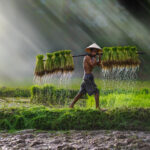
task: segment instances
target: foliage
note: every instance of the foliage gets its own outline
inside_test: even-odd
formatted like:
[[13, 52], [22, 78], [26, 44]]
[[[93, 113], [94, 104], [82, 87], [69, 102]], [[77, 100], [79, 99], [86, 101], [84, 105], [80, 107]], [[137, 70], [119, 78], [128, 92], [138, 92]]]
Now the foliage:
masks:
[[65, 51], [60, 51], [61, 62], [61, 66], [60, 66], [62, 73], [66, 70], [66, 63], [67, 61]]
[[64, 73], [68, 73], [73, 71], [74, 69], [74, 65], [73, 58], [71, 54], [71, 50], [60, 50], [62, 51], [58, 51], [51, 53], [47, 53], [47, 58], [45, 62], [45, 64], [43, 59], [44, 57], [43, 55], [39, 55], [37, 56], [35, 72], [35, 76], [39, 76], [40, 77], [44, 75], [44, 74], [49, 75], [56, 73], [60, 73], [58, 72]]
[[30, 97], [31, 96], [30, 91], [30, 89], [28, 88], [9, 88], [3, 87], [1, 88], [0, 89], [0, 97]]
[[[115, 89], [104, 89], [106, 90], [100, 89], [100, 106], [103, 107], [107, 108], [126, 107], [124, 106], [131, 107], [150, 107], [150, 90], [146, 88], [144, 88], [139, 90], [133, 89], [135, 90], [127, 89], [117, 89], [113, 88]], [[53, 86], [49, 85], [45, 85], [43, 86], [33, 86], [31, 90], [31, 92], [32, 98], [31, 96], [32, 103], [40, 104], [53, 105], [56, 107], [56, 105], [60, 105], [61, 107], [70, 103], [75, 96], [77, 94], [78, 90], [64, 89], [57, 88]], [[95, 101], [94, 96], [89, 96], [85, 95], [83, 98], [86, 103], [86, 105], [81, 105], [84, 107], [86, 107], [91, 108], [91, 107], [95, 108]]]
[[60, 52], [58, 51], [56, 52], [54, 52], [54, 57], [55, 55], [54, 60], [54, 72], [56, 72], [56, 73], [61, 71], [61, 59]]
[[55, 88], [54, 86], [49, 85], [45, 85], [43, 86], [32, 86], [31, 91], [31, 102], [34, 103], [46, 104], [59, 105], [65, 105], [63, 104], [68, 103], [69, 99], [73, 99], [77, 93], [79, 91], [75, 90], [72, 90]]
[[71, 51], [69, 50], [67, 50], [65, 51], [66, 55], [66, 60], [67, 58], [66, 65], [66, 72], [72, 72], [74, 69], [73, 56], [72, 58]]
[[[146, 108], [150, 107], [150, 89], [131, 90], [119, 89], [114, 89], [112, 90], [101, 90], [100, 93], [100, 106], [106, 108], [110, 109], [120, 107], [140, 108], [138, 107]], [[95, 101], [94, 96], [88, 96], [88, 99], [86, 99], [86, 107], [89, 108], [95, 108]]]
[[46, 75], [47, 74], [51, 74], [54, 70], [54, 66], [53, 68], [54, 64], [54, 60], [53, 62], [54, 58], [53, 54], [49, 53], [47, 53], [47, 57], [44, 68], [45, 70]]
[[[21, 103], [15, 103], [18, 105], [8, 103], [0, 106], [0, 130], [8, 130], [29, 129], [33, 128], [43, 130], [97, 130], [101, 129], [116, 130], [150, 130], [150, 117], [149, 119], [150, 111], [150, 91], [148, 82], [146, 82], [142, 85], [143, 82], [138, 84], [139, 85], [137, 89], [131, 89], [127, 87], [125, 82], [121, 88], [114, 88], [114, 83], [112, 83], [113, 87], [109, 89], [100, 89], [100, 106], [103, 108], [108, 108], [108, 111], [104, 112], [88, 108], [95, 107], [95, 102], [94, 98], [90, 97], [83, 102], [86, 102], [86, 108], [78, 109], [77, 104], [75, 109], [61, 108], [50, 109], [50, 108], [33, 104]], [[32, 93], [32, 102], [35, 103], [48, 104], [52, 104], [56, 107], [56, 105], [62, 105], [64, 108], [64, 104], [74, 97], [78, 90], [72, 89], [72, 90], [56, 88], [56, 87], [49, 85], [43, 86], [33, 86], [31, 91]], [[2, 88], [0, 91], [4, 92], [6, 96], [12, 94], [8, 92], [8, 88]], [[127, 88], [123, 88], [125, 85]], [[16, 93], [20, 95], [20, 92]]]
[[[137, 52], [138, 52], [136, 46], [125, 46], [123, 47], [119, 46], [117, 47], [104, 47], [103, 49], [102, 64], [102, 68], [105, 69], [119, 68], [130, 67], [134, 68], [135, 67], [139, 67], [140, 61]], [[44, 56], [42, 55], [38, 55], [37, 57], [37, 61], [36, 65], [35, 74], [37, 76], [43, 76], [45, 72], [48, 74], [59, 73], [57, 72], [65, 73], [72, 72], [74, 69], [74, 65], [73, 58], [71, 54], [71, 50], [60, 50], [62, 51], [57, 51], [52, 53], [48, 53], [47, 55], [47, 59], [45, 63], [45, 68], [43, 68], [44, 62], [42, 62]]]
[[42, 55], [38, 55], [36, 58], [36, 63], [35, 72], [35, 76], [37, 76], [41, 77], [45, 74], [44, 65], [44, 61], [43, 60], [44, 56]]
[[102, 63], [102, 67], [105, 69], [112, 69], [114, 67], [138, 67], [140, 63], [139, 58], [137, 52], [137, 48], [134, 46], [126, 46], [122, 47], [121, 46], [117, 47], [104, 47], [103, 50]]
[[1, 130], [8, 129], [6, 130], [20, 129], [26, 129], [30, 128], [44, 130], [93, 130], [106, 129], [111, 130], [109, 129], [120, 130], [150, 130], [150, 109], [138, 108], [131, 109], [127, 108], [119, 108], [111, 110], [109, 110], [106, 112], [102, 112], [97, 110], [89, 109], [51, 109], [41, 106], [36, 106], [28, 108], [24, 107], [20, 108], [11, 108], [3, 107], [5, 108], [0, 108], [0, 128]]

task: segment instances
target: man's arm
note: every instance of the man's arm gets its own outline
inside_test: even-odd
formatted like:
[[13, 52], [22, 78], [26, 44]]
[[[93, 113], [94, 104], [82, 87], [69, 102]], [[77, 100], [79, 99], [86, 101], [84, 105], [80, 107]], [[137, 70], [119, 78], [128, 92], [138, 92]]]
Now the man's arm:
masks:
[[90, 56], [85, 56], [85, 61], [92, 67], [96, 66], [97, 64], [96, 58], [94, 56], [93, 61]]
[[101, 59], [102, 55], [100, 53], [99, 55], [99, 61], [97, 63], [98, 66], [101, 66]]

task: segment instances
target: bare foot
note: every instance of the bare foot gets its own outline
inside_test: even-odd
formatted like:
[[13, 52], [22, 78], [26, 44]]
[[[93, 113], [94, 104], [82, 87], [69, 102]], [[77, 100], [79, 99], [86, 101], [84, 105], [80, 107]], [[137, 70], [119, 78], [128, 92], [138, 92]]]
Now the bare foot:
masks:
[[97, 109], [104, 112], [108, 110], [103, 108], [98, 107], [95, 109]]
[[73, 109], [74, 107], [71, 105], [68, 107]]

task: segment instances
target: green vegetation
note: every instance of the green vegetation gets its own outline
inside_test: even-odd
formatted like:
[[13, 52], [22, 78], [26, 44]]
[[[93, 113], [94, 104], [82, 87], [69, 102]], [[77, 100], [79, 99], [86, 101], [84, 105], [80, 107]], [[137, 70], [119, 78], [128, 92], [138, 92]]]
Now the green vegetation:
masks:
[[75, 130], [73, 129], [80, 130], [93, 130], [104, 129], [133, 130], [150, 130], [150, 109], [136, 108], [133, 109], [125, 108], [110, 110], [106, 112], [101, 112], [97, 110], [87, 109], [51, 109], [41, 106], [35, 106], [29, 108], [25, 107], [19, 108], [12, 107], [10, 108], [6, 107], [4, 108], [0, 108], [0, 130], [6, 129], [8, 130], [33, 128], [43, 130]]
[[44, 61], [43, 60], [44, 56], [42, 55], [38, 55], [36, 58], [36, 63], [35, 72], [35, 76], [37, 76], [41, 77], [45, 74], [44, 65]]
[[43, 86], [32, 86], [31, 91], [31, 101], [32, 103], [41, 104], [58, 105], [64, 105], [69, 103], [69, 100], [74, 98], [78, 91], [76, 90], [60, 89], [50, 85], [45, 85]]
[[60, 51], [61, 56], [60, 54], [61, 60], [61, 68], [60, 66], [62, 73], [65, 72], [66, 68], [66, 61], [67, 63], [66, 55], [65, 51]]
[[102, 63], [102, 67], [105, 69], [110, 69], [114, 67], [138, 67], [140, 63], [139, 58], [137, 53], [138, 51], [137, 52], [137, 47], [133, 46], [127, 46], [123, 47], [104, 47], [103, 50]]
[[74, 65], [73, 58], [71, 54], [71, 51], [70, 50], [66, 50], [66, 57], [67, 61], [66, 66], [67, 71], [66, 69], [67, 72], [72, 72], [74, 69]]
[[[95, 80], [100, 90], [100, 106], [109, 110], [105, 112], [95, 110], [95, 101], [93, 96], [86, 96], [82, 99], [76, 104], [74, 109], [69, 109], [68, 107], [76, 93], [78, 92], [80, 84], [80, 80], [74, 79], [71, 83], [66, 89], [65, 86], [57, 87], [53, 85], [35, 86], [31, 87], [31, 99], [15, 98], [10, 97], [28, 97], [30, 94], [29, 88], [27, 89], [23, 89], [1, 88], [0, 91], [0, 130], [17, 130], [22, 129], [35, 128], [41, 130], [71, 130], [75, 129], [80, 130], [92, 130], [103, 129], [126, 130], [150, 130], [150, 121], [149, 117], [150, 113], [150, 85], [148, 81], [144, 82], [138, 81], [133, 83], [125, 81], [107, 81]], [[42, 106], [44, 105], [48, 107]]]
[[53, 54], [49, 53], [47, 53], [47, 57], [44, 68], [45, 68], [45, 73], [47, 74], [51, 74], [54, 70], [54, 66], [53, 68], [54, 64], [54, 60], [53, 62], [54, 59], [53, 56], [54, 58]]
[[31, 97], [30, 90], [30, 88], [9, 88], [3, 87], [1, 88], [0, 89], [0, 97], [22, 97], [27, 98]]
[[56, 73], [62, 71], [60, 70], [61, 64], [61, 58], [60, 60], [61, 56], [60, 58], [60, 52], [58, 51], [59, 52], [54, 52], [54, 57], [55, 55], [54, 60], [54, 72]]
[[[115, 89], [113, 90], [101, 90], [100, 93], [100, 103], [101, 107], [110, 109], [126, 107], [131, 108], [138, 108], [143, 107], [141, 108], [146, 108], [150, 107], [150, 89], [133, 90]], [[87, 100], [86, 101], [86, 107], [91, 108], [95, 108], [95, 101], [94, 96], [89, 96]]]
[[[125, 95], [130, 93], [134, 97], [135, 90], [136, 91], [141, 91], [145, 89], [149, 90], [150, 88], [150, 81], [133, 81], [133, 83], [130, 81], [117, 81], [111, 80], [107, 81], [96, 79], [96, 81], [95, 81], [99, 88], [101, 93], [101, 96], [106, 96], [108, 95], [104, 95], [107, 93], [116, 95], [117, 98], [117, 93], [121, 93], [120, 92]], [[8, 84], [8, 87], [3, 87], [3, 85], [0, 89], [0, 97], [29, 97], [31, 96], [30, 91], [31, 93], [31, 84], [28, 85], [24, 87], [22, 84], [22, 86], [14, 87], [13, 85], [13, 87]], [[59, 85], [56, 84], [48, 85], [50, 87], [52, 86], [55, 88], [53, 89], [58, 89], [63, 91], [63, 90], [67, 92], [68, 90], [73, 91], [71, 92], [75, 94], [72, 94], [71, 98], [75, 97], [74, 96], [78, 91], [80, 87], [80, 85], [82, 81], [83, 80], [78, 78], [73, 78], [70, 83], [67, 84], [67, 86], [63, 84]], [[34, 86], [41, 89], [44, 86]], [[48, 86], [47, 85], [43, 85], [46, 86]]]
[[62, 73], [68, 73], [73, 71], [74, 69], [74, 65], [73, 58], [71, 54], [71, 50], [60, 50], [62, 51], [58, 51], [51, 53], [47, 53], [47, 58], [45, 62], [45, 64], [43, 58], [45, 57], [42, 55], [38, 55], [36, 60], [35, 75], [36, 76], [42, 77], [45, 73], [46, 75], [50, 74], [48, 75], [55, 73], [61, 72]]
[[[145, 88], [138, 90], [118, 89], [117, 89], [113, 88], [115, 89], [100, 90], [100, 103], [101, 107], [107, 108], [112, 109], [110, 108], [125, 107], [141, 107], [145, 108], [150, 107], [150, 90]], [[48, 105], [50, 106], [52, 105], [56, 107], [64, 107], [64, 106], [68, 107], [68, 106], [77, 93], [79, 91], [77, 90], [61, 89], [50, 85], [46, 85], [42, 86], [33, 86], [31, 89], [31, 101], [32, 103]], [[83, 98], [84, 103], [83, 103], [82, 107], [93, 108], [95, 108], [95, 101], [94, 96], [87, 96], [87, 95], [83, 97]]]
[[[104, 47], [103, 49], [102, 64], [102, 68], [105, 69], [119, 68], [130, 67], [134, 68], [135, 67], [139, 67], [140, 61], [137, 52], [138, 52], [137, 47], [133, 46], [127, 46], [121, 47], [117, 46], [119, 47]], [[45, 68], [44, 66], [44, 62], [42, 62], [44, 56], [42, 55], [38, 55], [37, 57], [37, 61], [35, 71], [35, 75], [40, 77], [44, 75], [44, 73], [49, 74], [61, 72], [62, 73], [68, 73], [73, 71], [74, 69], [74, 65], [73, 58], [71, 54], [71, 50], [60, 50], [62, 51], [58, 51], [51, 53], [47, 53], [47, 59], [45, 63]]]

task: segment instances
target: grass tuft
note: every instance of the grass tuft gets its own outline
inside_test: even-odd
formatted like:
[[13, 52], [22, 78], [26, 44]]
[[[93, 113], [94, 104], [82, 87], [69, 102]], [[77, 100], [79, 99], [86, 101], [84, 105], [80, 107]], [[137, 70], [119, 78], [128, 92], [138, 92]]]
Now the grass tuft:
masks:
[[108, 130], [112, 129], [123, 130], [150, 130], [150, 109], [138, 108], [131, 109], [129, 108], [118, 108], [110, 110], [106, 112], [101, 112], [97, 110], [89, 109], [50, 109], [46, 107], [40, 106], [33, 106], [35, 107], [27, 108], [2, 108], [0, 110], [0, 130], [5, 130], [3, 129], [10, 130], [27, 129], [52, 130], [93, 130], [106, 129]]

